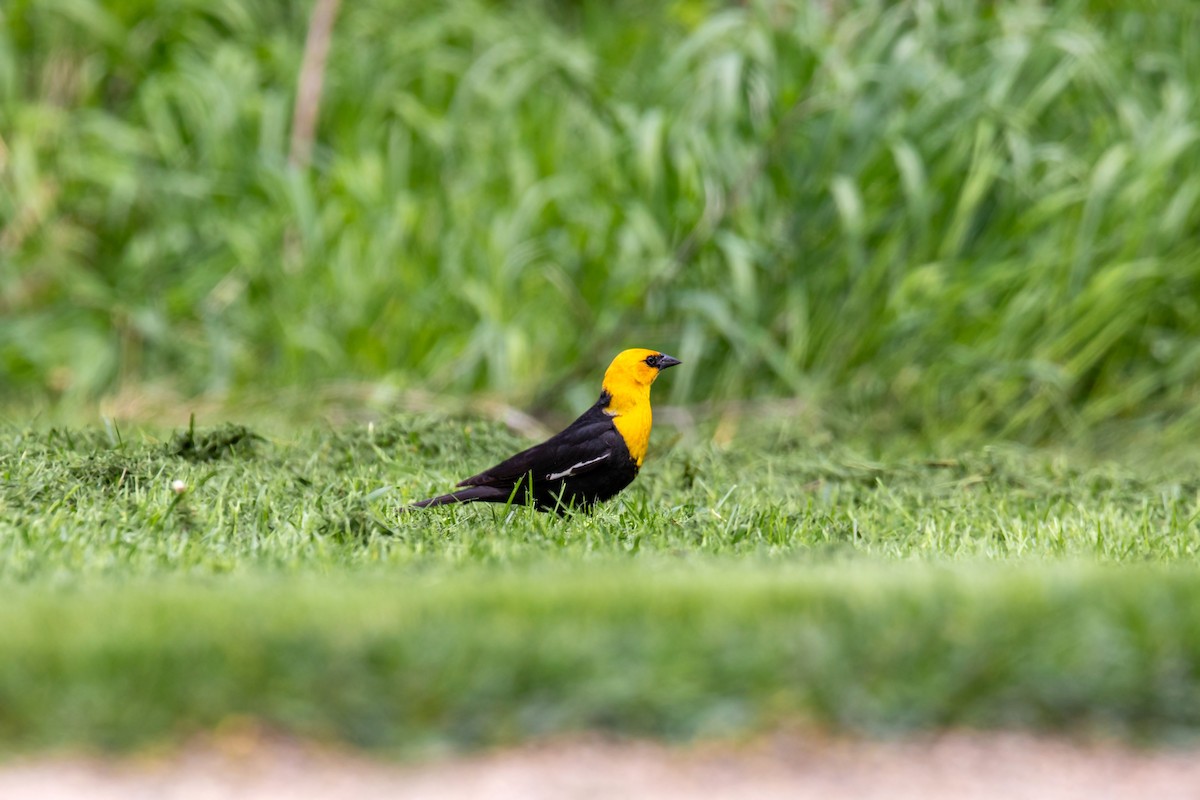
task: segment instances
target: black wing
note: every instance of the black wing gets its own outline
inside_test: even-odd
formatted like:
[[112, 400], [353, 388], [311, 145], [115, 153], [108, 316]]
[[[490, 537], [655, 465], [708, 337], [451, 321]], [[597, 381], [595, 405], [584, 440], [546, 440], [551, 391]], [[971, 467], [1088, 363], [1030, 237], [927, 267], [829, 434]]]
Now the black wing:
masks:
[[485, 471], [460, 482], [457, 486], [490, 486], [510, 489], [532, 472], [535, 482], [556, 481], [604, 468], [629, 459], [628, 451], [610, 416], [602, 411], [608, 400], [604, 397], [564, 430], [544, 442], [521, 452]]

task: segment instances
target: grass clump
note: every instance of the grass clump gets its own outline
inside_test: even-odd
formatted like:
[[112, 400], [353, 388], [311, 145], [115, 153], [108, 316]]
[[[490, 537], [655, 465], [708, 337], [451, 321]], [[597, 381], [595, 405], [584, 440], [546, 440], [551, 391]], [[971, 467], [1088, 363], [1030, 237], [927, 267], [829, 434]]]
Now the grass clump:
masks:
[[194, 415], [188, 429], [174, 435], [168, 447], [168, 453], [193, 462], [211, 461], [226, 457], [232, 457], [250, 451], [255, 441], [262, 441], [262, 437], [254, 433], [244, 426], [229, 424], [212, 431], [205, 432], [198, 437], [195, 433]]

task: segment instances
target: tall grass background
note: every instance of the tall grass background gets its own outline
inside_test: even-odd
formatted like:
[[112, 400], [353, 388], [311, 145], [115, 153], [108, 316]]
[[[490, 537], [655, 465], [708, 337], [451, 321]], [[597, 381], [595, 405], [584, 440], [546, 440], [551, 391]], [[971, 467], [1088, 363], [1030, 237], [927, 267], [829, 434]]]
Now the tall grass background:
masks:
[[359, 2], [343, 4], [334, 29], [311, 164], [289, 164], [287, 143], [311, 3], [280, 0], [10, 0], [0, 7], [0, 396], [80, 401], [152, 381], [191, 395], [358, 379], [456, 394], [486, 390], [533, 408], [575, 408], [593, 398], [597, 372], [623, 346], [658, 346], [686, 362], [662, 391], [671, 403], [793, 396], [852, 411], [885, 411], [901, 427], [947, 427], [1039, 438], [1123, 419], [1167, 418], [1194, 428], [1200, 396], [1200, 6], [1181, 0], [1143, 3], [803, 2]]

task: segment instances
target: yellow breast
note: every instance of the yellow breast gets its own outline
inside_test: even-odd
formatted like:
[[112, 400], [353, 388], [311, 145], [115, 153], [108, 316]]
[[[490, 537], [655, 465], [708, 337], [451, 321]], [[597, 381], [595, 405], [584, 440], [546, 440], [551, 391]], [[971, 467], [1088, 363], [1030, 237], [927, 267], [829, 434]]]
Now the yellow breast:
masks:
[[647, 451], [652, 423], [651, 405], [647, 402], [620, 410], [613, 409], [611, 402], [608, 413], [614, 416], [613, 422], [618, 431], [622, 436], [631, 455], [640, 468]]

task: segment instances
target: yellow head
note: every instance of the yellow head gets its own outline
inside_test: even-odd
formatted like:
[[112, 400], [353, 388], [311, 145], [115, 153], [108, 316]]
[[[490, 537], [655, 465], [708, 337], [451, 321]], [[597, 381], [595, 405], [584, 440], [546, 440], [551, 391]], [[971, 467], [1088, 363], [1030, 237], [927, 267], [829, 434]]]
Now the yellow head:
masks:
[[619, 394], [646, 392], [662, 370], [681, 363], [678, 359], [653, 350], [635, 348], [623, 351], [614, 358], [604, 375], [603, 388], [615, 397]]
[[604, 374], [603, 389], [610, 397], [605, 411], [614, 418], [613, 422], [624, 439], [631, 455], [640, 468], [647, 449], [652, 422], [652, 415], [649, 400], [650, 387], [661, 370], [680, 364], [679, 360], [656, 351], [644, 349], [629, 349], [618, 354]]

